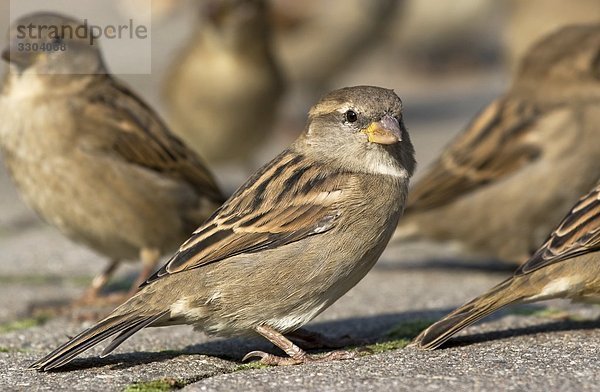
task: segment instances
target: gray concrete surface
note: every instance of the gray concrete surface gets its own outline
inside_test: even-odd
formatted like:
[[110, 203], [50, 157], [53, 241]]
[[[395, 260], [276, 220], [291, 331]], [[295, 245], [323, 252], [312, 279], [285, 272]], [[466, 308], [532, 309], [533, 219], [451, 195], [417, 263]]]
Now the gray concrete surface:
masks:
[[[415, 321], [423, 325], [503, 279], [510, 272], [493, 265], [475, 264], [464, 259], [450, 246], [431, 244], [415, 244], [388, 249], [373, 271], [352, 290], [310, 324], [309, 328], [334, 336], [350, 336], [358, 341], [379, 342], [377, 353], [349, 361], [280, 368], [255, 368], [239, 362], [245, 353], [256, 348], [278, 352], [265, 341], [211, 338], [187, 326], [143, 330], [125, 343], [113, 354], [103, 360], [96, 357], [102, 347], [95, 347], [61, 371], [42, 374], [26, 369], [29, 364], [90, 324], [65, 316], [45, 318], [37, 316], [31, 310], [76, 299], [94, 275], [104, 267], [105, 259], [67, 240], [52, 228], [45, 225], [20, 201], [4, 170], [0, 171], [0, 390], [147, 391], [181, 387], [188, 391], [279, 390], [301, 391], [308, 390], [338, 391], [359, 390], [395, 391], [478, 390], [577, 391], [598, 390], [600, 369], [596, 356], [600, 348], [599, 308], [556, 302], [508, 310], [466, 330], [446, 348], [435, 352], [422, 352], [405, 348], [386, 351], [390, 347], [404, 342], [389, 334], [400, 326], [416, 334]], [[337, 85], [376, 84], [394, 88], [403, 98], [406, 109], [405, 119], [416, 147], [420, 171], [433, 159], [447, 141], [462, 128], [477, 111], [507, 85], [506, 75], [496, 70], [448, 78], [406, 74], [383, 47], [368, 57], [371, 61], [357, 64], [339, 77]], [[173, 34], [183, 35], [175, 18], [155, 28], [153, 75], [122, 77], [161, 111], [160, 80], [171, 59]], [[267, 160], [283, 147], [295, 131], [286, 130], [259, 154], [257, 161]], [[243, 175], [216, 168], [222, 182], [229, 189], [235, 188]], [[307, 111], [309, 103], [290, 100], [285, 112], [293, 116]], [[140, 266], [131, 263], [119, 271], [118, 280], [127, 281]]]

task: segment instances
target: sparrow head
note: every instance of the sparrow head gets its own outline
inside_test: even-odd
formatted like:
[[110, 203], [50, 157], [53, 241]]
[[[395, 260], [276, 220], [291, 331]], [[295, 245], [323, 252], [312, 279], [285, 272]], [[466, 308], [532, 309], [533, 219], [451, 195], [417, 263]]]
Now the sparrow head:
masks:
[[9, 31], [9, 44], [2, 53], [2, 58], [11, 64], [11, 69], [22, 73], [28, 70], [32, 70], [39, 74], [59, 75], [88, 74], [105, 73], [102, 57], [98, 42], [98, 37], [93, 34], [86, 22], [82, 22], [59, 14], [49, 13], [34, 13], [22, 17], [13, 23]]
[[210, 29], [220, 41], [220, 44], [239, 49], [244, 49], [248, 46], [252, 46], [269, 41], [269, 23], [268, 18], [269, 10], [266, 1], [262, 0], [211, 0], [204, 4], [203, 11], [206, 27]]
[[396, 174], [401, 173], [407, 177], [411, 176], [415, 168], [414, 150], [402, 118], [402, 102], [393, 90], [369, 86], [359, 86], [339, 89], [327, 94], [309, 111], [309, 121], [304, 134], [296, 143], [301, 148], [317, 155], [315, 157], [338, 163], [344, 169], [370, 173]]
[[[522, 85], [534, 89], [549, 85], [559, 90], [574, 85], [583, 93], [586, 88], [595, 89], [597, 94], [600, 77], [600, 24], [591, 24], [589, 25], [573, 25], [562, 28], [544, 37], [533, 46], [521, 61], [515, 82], [517, 86]], [[546, 94], [544, 90], [541, 94]]]

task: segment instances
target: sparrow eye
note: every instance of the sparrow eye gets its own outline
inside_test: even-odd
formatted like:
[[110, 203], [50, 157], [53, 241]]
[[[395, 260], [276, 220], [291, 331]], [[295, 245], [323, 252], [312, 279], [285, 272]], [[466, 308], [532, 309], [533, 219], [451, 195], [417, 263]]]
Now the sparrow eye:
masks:
[[356, 122], [358, 118], [358, 116], [356, 112], [352, 110], [349, 110], [345, 112], [345, 120], [350, 123]]

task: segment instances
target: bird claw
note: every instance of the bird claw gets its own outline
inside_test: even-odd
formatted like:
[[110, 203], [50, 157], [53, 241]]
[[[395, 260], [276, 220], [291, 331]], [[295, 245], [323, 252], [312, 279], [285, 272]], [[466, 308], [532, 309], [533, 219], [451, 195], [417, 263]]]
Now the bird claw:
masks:
[[252, 351], [248, 353], [243, 357], [242, 362], [244, 362], [251, 358], [257, 357], [262, 359], [265, 356], [270, 354], [260, 351]]
[[275, 366], [285, 366], [298, 364], [303, 362], [291, 357], [281, 357], [261, 351], [252, 351], [245, 355], [242, 361], [245, 361], [249, 359], [254, 357], [259, 358], [259, 362], [264, 365]]
[[359, 356], [359, 352], [340, 350], [342, 351], [334, 351], [321, 355], [309, 355], [307, 354], [296, 358], [290, 357], [281, 357], [261, 351], [252, 351], [245, 355], [242, 362], [254, 357], [260, 358], [259, 361], [262, 364], [272, 366], [287, 366], [307, 363], [328, 361], [333, 360], [345, 360], [354, 359]]

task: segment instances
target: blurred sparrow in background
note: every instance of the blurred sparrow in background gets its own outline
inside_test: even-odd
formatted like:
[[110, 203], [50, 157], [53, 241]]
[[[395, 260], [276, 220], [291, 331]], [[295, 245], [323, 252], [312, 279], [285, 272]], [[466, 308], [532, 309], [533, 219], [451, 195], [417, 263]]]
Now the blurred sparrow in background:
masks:
[[515, 272], [514, 276], [501, 283], [489, 291], [457, 309], [425, 330], [415, 339], [414, 344], [423, 349], [434, 349], [444, 343], [459, 331], [507, 305], [546, 300], [554, 298], [566, 298], [575, 301], [600, 302], [600, 183], [596, 188], [579, 201], [537, 252]]
[[397, 240], [427, 239], [441, 241], [457, 241], [468, 250], [485, 256], [516, 263], [525, 261], [582, 193], [594, 185], [600, 174], [600, 24], [564, 28], [547, 37], [533, 47], [523, 61], [510, 90], [483, 110], [465, 131], [454, 140], [411, 190], [405, 216], [394, 235]]
[[[96, 40], [90, 43], [90, 36], [79, 38], [68, 32], [82, 26], [80, 22], [58, 14], [38, 13], [19, 18], [10, 28], [10, 46], [2, 54], [11, 66], [5, 76], [0, 101], [0, 149], [11, 176], [25, 201], [45, 220], [73, 240], [84, 244], [112, 259], [107, 269], [94, 280], [83, 299], [94, 300], [121, 261], [142, 258], [143, 269], [134, 288], [153, 272], [161, 254], [174, 249], [221, 204], [223, 198], [213, 178], [198, 156], [173, 136], [152, 109], [108, 73]], [[58, 45], [64, 50], [22, 50], [20, 44], [43, 46]], [[19, 26], [35, 26], [31, 36], [19, 37]], [[58, 29], [43, 29], [40, 37], [36, 26], [56, 26]]]
[[194, 149], [210, 162], [236, 160], [241, 161], [251, 158], [256, 148], [264, 142], [272, 130], [277, 114], [279, 102], [283, 92], [283, 80], [273, 56], [267, 2], [263, 0], [211, 0], [202, 4], [202, 17], [191, 40], [177, 59], [167, 80], [166, 93], [167, 104], [173, 124], [173, 130], [178, 134]]
[[309, 355], [283, 335], [297, 330], [327, 308], [363, 278], [379, 257], [391, 236], [401, 215], [410, 177], [415, 167], [413, 148], [402, 122], [401, 101], [392, 90], [363, 86], [337, 90], [324, 97], [309, 113], [309, 121], [303, 134], [286, 150], [252, 176], [227, 202], [186, 241], [168, 263], [149, 279], [137, 294], [96, 325], [86, 330], [31, 366], [43, 371], [62, 366], [87, 349], [112, 336], [117, 335], [101, 354], [107, 355], [126, 339], [144, 327], [191, 323], [197, 328], [212, 334], [227, 335], [261, 335], [283, 350], [289, 357], [280, 357], [262, 352], [250, 352], [245, 358], [259, 357], [264, 364], [285, 365], [321, 360], [352, 358], [354, 353], [336, 350], [323, 356]]
[[511, 66], [515, 67], [531, 45], [545, 35], [568, 25], [596, 23], [600, 20], [600, 2], [593, 0], [581, 0], [568, 4], [561, 0], [530, 0], [525, 2], [518, 0], [509, 0], [502, 3], [506, 20], [503, 30], [504, 50], [504, 56]]
[[308, 90], [310, 94], [322, 94], [323, 89], [332, 84], [333, 79], [352, 65], [367, 58], [370, 50], [376, 47], [384, 38], [387, 30], [397, 17], [404, 0], [330, 0], [325, 2], [318, 0], [304, 0], [300, 2], [293, 0], [272, 0], [277, 28], [274, 41], [277, 53], [289, 79], [296, 89]]

